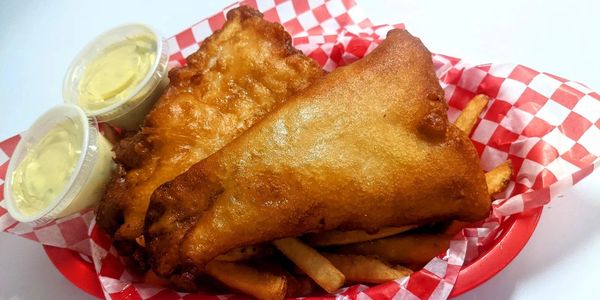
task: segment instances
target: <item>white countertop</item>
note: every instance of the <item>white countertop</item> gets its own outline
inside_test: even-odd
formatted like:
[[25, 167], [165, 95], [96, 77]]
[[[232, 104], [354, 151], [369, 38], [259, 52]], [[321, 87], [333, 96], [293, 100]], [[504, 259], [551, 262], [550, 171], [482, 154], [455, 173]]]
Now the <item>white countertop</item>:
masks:
[[[581, 82], [600, 92], [600, 41], [598, 37], [600, 1], [519, 1], [515, 0], [493, 1], [359, 1], [361, 7], [375, 23], [403, 22], [412, 33], [420, 37], [431, 51], [468, 59], [472, 63], [515, 62]], [[168, 5], [158, 1], [62, 1], [44, 2], [5, 0], [0, 5], [0, 141], [26, 129], [35, 118], [48, 108], [61, 102], [62, 78], [70, 61], [87, 41], [103, 31], [117, 25], [130, 22], [148, 23], [166, 36], [174, 34], [227, 5], [232, 1], [169, 1]], [[460, 299], [577, 299], [591, 298], [596, 289], [600, 265], [600, 187], [600, 173], [596, 172], [545, 209], [538, 227], [527, 246], [509, 266], [480, 287], [463, 295]], [[92, 299], [61, 276], [46, 257], [40, 245], [0, 232], [0, 299]]]

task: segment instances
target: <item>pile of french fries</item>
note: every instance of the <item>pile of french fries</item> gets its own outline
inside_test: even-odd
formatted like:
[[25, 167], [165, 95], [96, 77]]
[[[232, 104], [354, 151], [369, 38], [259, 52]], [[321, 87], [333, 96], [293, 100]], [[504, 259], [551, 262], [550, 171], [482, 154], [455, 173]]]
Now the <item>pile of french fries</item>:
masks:
[[[218, 257], [206, 265], [205, 272], [230, 288], [261, 299], [281, 299], [291, 294], [304, 294], [314, 292], [312, 283], [303, 282], [286, 271], [269, 272], [250, 266], [244, 262], [255, 259], [268, 259], [274, 255], [282, 254], [297, 267], [292, 272], [309, 278], [326, 292], [333, 293], [348, 282], [370, 283], [377, 284], [401, 278], [410, 275], [413, 269], [420, 268], [434, 257], [448, 248], [451, 238], [469, 224], [463, 222], [453, 221], [440, 231], [434, 232], [420, 232], [417, 225], [383, 228], [373, 234], [363, 231], [333, 231], [318, 233], [310, 233], [298, 238], [286, 238], [274, 241], [269, 245], [258, 245], [238, 248]], [[469, 103], [454, 124], [465, 133], [470, 134], [479, 116], [488, 104], [489, 98], [483, 95], [477, 95]], [[512, 175], [511, 163], [507, 161], [485, 174], [489, 194], [493, 195], [505, 189]], [[157, 282], [156, 276], [147, 275], [148, 281]]]

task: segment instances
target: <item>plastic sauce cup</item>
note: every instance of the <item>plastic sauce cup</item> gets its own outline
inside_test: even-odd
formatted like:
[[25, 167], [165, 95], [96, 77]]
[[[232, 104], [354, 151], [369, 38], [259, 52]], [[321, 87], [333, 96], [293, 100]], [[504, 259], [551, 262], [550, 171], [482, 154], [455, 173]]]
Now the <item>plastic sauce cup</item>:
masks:
[[166, 42], [157, 32], [142, 24], [132, 24], [115, 28], [100, 35], [84, 47], [71, 64], [67, 71], [63, 83], [63, 97], [65, 102], [80, 105], [80, 83], [86, 71], [86, 66], [110, 47], [131, 37], [142, 35], [151, 35], [155, 43], [156, 55], [153, 63], [141, 81], [131, 89], [131, 92], [120, 100], [100, 109], [92, 110], [84, 109], [89, 116], [94, 116], [100, 122], [105, 122], [117, 127], [129, 130], [137, 129], [169, 83], [168, 72], [168, 47]]
[[[88, 117], [80, 107], [69, 104], [62, 104], [51, 109], [37, 119], [33, 125], [25, 132], [17, 146], [9, 163], [4, 190], [7, 209], [10, 215], [18, 221], [30, 223], [34, 225], [41, 225], [62, 217], [67, 216], [93, 206], [102, 197], [105, 187], [109, 180], [114, 167], [113, 156], [110, 143], [99, 131], [96, 119], [92, 117]], [[63, 189], [44, 209], [34, 214], [28, 215], [21, 212], [17, 206], [13, 189], [12, 174], [31, 149], [35, 145], [48, 134], [51, 129], [58, 125], [68, 121], [78, 123], [78, 127], [82, 132], [83, 140], [78, 160], [73, 171]]]

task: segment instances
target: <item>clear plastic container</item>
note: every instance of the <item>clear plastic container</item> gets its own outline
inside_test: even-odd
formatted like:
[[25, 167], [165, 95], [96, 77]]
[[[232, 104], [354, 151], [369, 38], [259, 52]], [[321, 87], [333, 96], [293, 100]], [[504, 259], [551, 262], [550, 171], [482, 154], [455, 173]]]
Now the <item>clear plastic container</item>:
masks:
[[156, 43], [156, 54], [154, 62], [143, 79], [122, 99], [108, 106], [94, 110], [84, 109], [88, 115], [96, 117], [99, 122], [106, 122], [117, 127], [129, 130], [136, 130], [169, 83], [168, 72], [168, 50], [167, 42], [155, 31], [147, 26], [140, 24], [131, 24], [112, 29], [102, 34], [89, 43], [77, 56], [70, 66], [65, 76], [63, 84], [63, 97], [65, 102], [80, 105], [80, 82], [86, 70], [86, 66], [106, 50], [110, 46], [134, 36], [141, 35], [151, 35]]
[[[112, 145], [99, 131], [97, 122], [94, 117], [88, 117], [80, 107], [69, 104], [63, 104], [53, 108], [38, 118], [32, 126], [24, 133], [12, 156], [8, 168], [4, 189], [7, 210], [12, 217], [18, 221], [41, 225], [61, 217], [67, 216], [93, 206], [102, 196], [109, 180], [114, 167]], [[50, 201], [46, 208], [34, 214], [23, 214], [17, 206], [13, 189], [12, 174], [30, 150], [35, 145], [48, 134], [51, 129], [58, 125], [68, 121], [79, 123], [78, 129], [82, 130], [83, 142], [78, 160], [73, 171], [64, 188], [54, 199]]]

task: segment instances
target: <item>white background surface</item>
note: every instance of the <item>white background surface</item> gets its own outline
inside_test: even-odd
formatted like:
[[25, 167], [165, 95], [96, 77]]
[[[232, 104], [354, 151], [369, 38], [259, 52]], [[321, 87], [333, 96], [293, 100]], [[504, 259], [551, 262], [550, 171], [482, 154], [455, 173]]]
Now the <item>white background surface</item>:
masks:
[[[600, 91], [600, 46], [598, 13], [600, 6], [598, 1], [519, 1], [515, 0], [493, 1], [358, 1], [373, 23], [390, 23], [403, 22], [412, 33], [420, 37], [431, 51], [468, 59], [472, 63], [515, 62], [581, 82]], [[26, 129], [37, 116], [50, 107], [61, 102], [61, 89], [63, 76], [69, 63], [85, 43], [99, 33], [122, 23], [141, 22], [149, 24], [167, 36], [173, 35], [227, 5], [231, 1], [169, 1], [169, 5], [159, 1], [55, 1], [51, 2], [4, 0], [0, 5], [0, 141]], [[539, 227], [523, 251], [508, 267], [482, 286], [464, 295], [460, 299], [575, 299], [594, 298], [600, 267], [600, 190], [598, 186], [600, 175], [597, 171], [545, 209]], [[92, 299], [63, 278], [50, 263], [38, 244], [0, 232], [0, 299]]]

